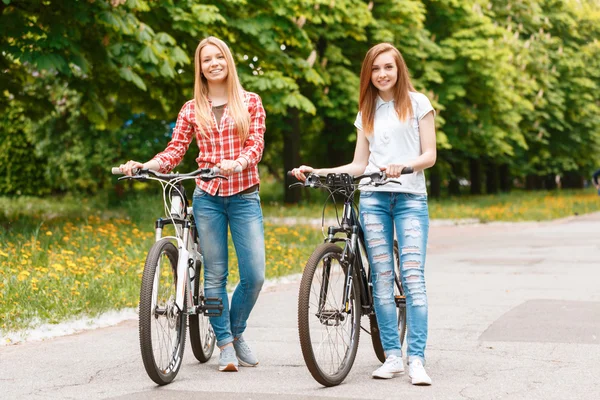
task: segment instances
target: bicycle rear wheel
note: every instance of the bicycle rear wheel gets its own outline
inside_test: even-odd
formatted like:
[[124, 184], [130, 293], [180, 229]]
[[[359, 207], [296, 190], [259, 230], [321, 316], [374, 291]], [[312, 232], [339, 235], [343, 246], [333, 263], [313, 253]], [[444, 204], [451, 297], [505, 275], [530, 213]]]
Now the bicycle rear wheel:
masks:
[[353, 365], [359, 343], [361, 310], [358, 280], [354, 279], [350, 291], [348, 309], [343, 302], [347, 269], [341, 262], [342, 249], [335, 244], [327, 243], [318, 246], [307, 262], [303, 274], [299, 292], [298, 313], [299, 334], [302, 352], [306, 364], [313, 378], [325, 386], [335, 386], [343, 381]]
[[139, 317], [139, 336], [143, 363], [149, 376], [156, 384], [163, 385], [170, 383], [176, 376], [181, 365], [185, 345], [186, 327], [186, 310], [179, 311], [175, 303], [177, 279], [177, 272], [178, 250], [169, 239], [162, 239], [153, 245], [147, 257], [144, 269], [140, 294]]
[[[207, 362], [211, 357], [215, 348], [216, 338], [208, 317], [201, 312], [198, 314], [193, 314], [189, 315], [189, 321], [190, 343], [196, 359], [202, 363]], [[204, 295], [202, 263], [199, 259], [196, 263], [196, 268], [194, 280], [194, 304], [199, 305]]]
[[[406, 299], [402, 285], [400, 263], [400, 255], [398, 242], [394, 239], [394, 245], [393, 249], [394, 255], [394, 270], [395, 274], [394, 297], [396, 303], [397, 311], [398, 328], [401, 348], [404, 343], [407, 328], [406, 307]], [[370, 322], [371, 334], [374, 350], [377, 357], [381, 362], [385, 362], [385, 354], [381, 343], [380, 332], [375, 315], [370, 315]]]

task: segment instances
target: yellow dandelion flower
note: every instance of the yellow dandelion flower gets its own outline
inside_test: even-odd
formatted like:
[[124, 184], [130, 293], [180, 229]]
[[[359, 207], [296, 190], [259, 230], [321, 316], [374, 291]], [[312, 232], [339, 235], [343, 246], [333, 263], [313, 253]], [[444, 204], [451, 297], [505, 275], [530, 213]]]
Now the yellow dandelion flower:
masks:
[[56, 271], [61, 272], [59, 271], [64, 271], [65, 268], [60, 264], [56, 264], [58, 263], [52, 265], [52, 266]]
[[51, 231], [47, 231], [44, 233], [48, 236], [52, 236], [53, 233]]

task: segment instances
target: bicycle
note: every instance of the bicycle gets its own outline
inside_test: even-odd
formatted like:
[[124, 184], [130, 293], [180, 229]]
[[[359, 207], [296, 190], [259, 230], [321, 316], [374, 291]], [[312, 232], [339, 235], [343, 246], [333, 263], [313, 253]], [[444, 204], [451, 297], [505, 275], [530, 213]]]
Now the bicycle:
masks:
[[[303, 357], [311, 374], [316, 381], [327, 387], [338, 385], [345, 379], [353, 365], [358, 347], [361, 329], [371, 335], [373, 348], [379, 360], [384, 363], [385, 358], [374, 309], [372, 277], [367, 257], [363, 229], [357, 216], [357, 208], [353, 201], [355, 192], [361, 187], [368, 185], [378, 186], [401, 182], [387, 179], [385, 172], [377, 172], [353, 177], [347, 174], [329, 174], [325, 176], [310, 174], [303, 183], [298, 182], [291, 185], [327, 189], [331, 197], [338, 192], [344, 199], [342, 220], [337, 222], [339, 226], [329, 226], [327, 236], [322, 244], [317, 247], [309, 258], [303, 272], [299, 291], [298, 310], [298, 328]], [[397, 309], [398, 327], [402, 346], [407, 329], [406, 310], [406, 299], [402, 285], [398, 244], [395, 239], [393, 247], [395, 270], [394, 297]], [[360, 325], [362, 315], [368, 315], [370, 322], [370, 332]], [[406, 167], [401, 174], [413, 173], [412, 168]], [[365, 178], [365, 184], [357, 183]]]
[[[194, 355], [199, 362], [204, 363], [210, 359], [214, 350], [216, 338], [207, 316], [220, 316], [223, 308], [222, 298], [204, 298], [202, 267], [202, 256], [192, 209], [189, 205], [182, 181], [199, 177], [203, 180], [228, 179], [220, 174], [218, 168], [212, 169], [201, 169], [185, 174], [164, 174], [151, 170], [142, 169], [135, 172], [133, 176], [123, 176], [118, 180], [129, 179], [146, 181], [151, 180], [160, 182], [163, 188], [163, 200], [165, 207], [166, 218], [158, 218], [155, 223], [155, 242], [149, 251], [145, 263], [140, 292], [139, 315], [139, 338], [143, 363], [148, 376], [159, 385], [166, 385], [175, 378], [181, 366], [186, 338], [186, 320], [189, 316], [190, 341]], [[163, 236], [163, 228], [168, 225], [174, 225], [175, 236]], [[112, 174], [123, 174], [118, 168], [112, 168]]]

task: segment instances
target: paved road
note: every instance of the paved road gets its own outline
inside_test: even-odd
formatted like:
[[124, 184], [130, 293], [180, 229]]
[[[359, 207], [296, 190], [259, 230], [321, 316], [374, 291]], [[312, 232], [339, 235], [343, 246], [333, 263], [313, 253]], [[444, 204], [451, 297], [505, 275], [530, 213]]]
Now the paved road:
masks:
[[0, 348], [0, 399], [182, 399], [261, 399], [350, 398], [373, 399], [395, 398], [410, 399], [600, 399], [600, 213], [547, 223], [499, 224], [459, 226], [432, 226], [427, 268], [430, 309], [430, 335], [426, 364], [435, 384], [430, 387], [412, 387], [406, 376], [384, 381], [371, 379], [370, 374], [379, 364], [372, 350], [368, 335], [363, 335], [354, 367], [343, 384], [334, 388], [323, 388], [312, 379], [303, 363], [296, 330], [296, 307], [298, 283], [293, 282], [270, 288], [263, 293], [251, 318], [246, 336], [260, 357], [261, 366], [227, 374], [216, 372], [216, 356], [206, 364], [197, 364], [189, 347], [177, 379], [166, 387], [158, 388], [146, 376], [139, 353], [136, 321], [128, 321], [117, 326], [41, 342], [33, 342]]

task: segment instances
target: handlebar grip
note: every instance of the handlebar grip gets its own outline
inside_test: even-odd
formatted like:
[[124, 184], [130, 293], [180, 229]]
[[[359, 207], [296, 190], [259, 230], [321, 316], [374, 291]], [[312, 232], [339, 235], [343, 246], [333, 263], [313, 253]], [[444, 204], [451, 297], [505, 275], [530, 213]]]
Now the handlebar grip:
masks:
[[401, 173], [402, 174], [410, 174], [414, 172], [414, 168], [411, 166], [406, 166], [408, 167], [404, 167]]
[[287, 171], [286, 175], [289, 177], [294, 177], [293, 173], [291, 172], [293, 171]]
[[[111, 169], [111, 173], [114, 175], [125, 175], [120, 169], [119, 167], [112, 167]], [[134, 175], [143, 170], [144, 169], [134, 168], [133, 167], [132, 172]]]

